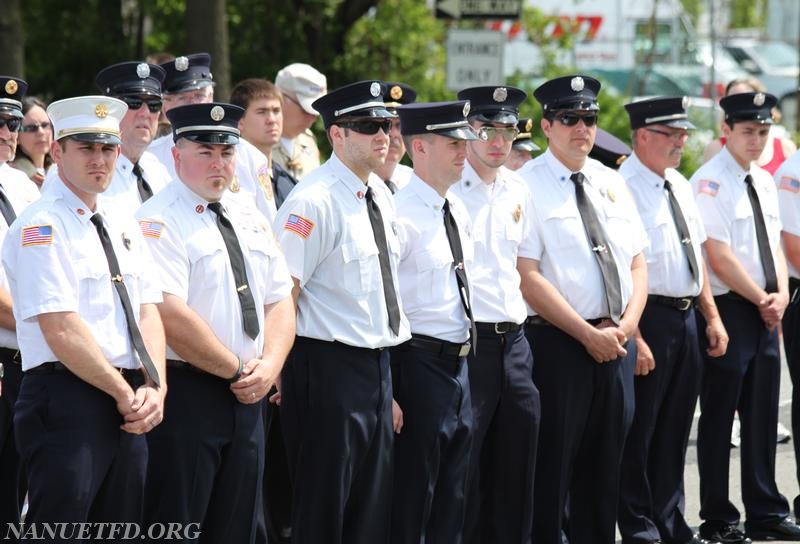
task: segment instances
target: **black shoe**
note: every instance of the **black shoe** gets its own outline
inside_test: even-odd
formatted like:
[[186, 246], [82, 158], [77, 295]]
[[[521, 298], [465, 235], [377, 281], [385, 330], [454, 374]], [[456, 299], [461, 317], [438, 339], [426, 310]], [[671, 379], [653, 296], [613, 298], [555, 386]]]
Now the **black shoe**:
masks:
[[789, 516], [777, 522], [771, 523], [752, 523], [746, 522], [745, 525], [747, 536], [755, 540], [800, 541], [800, 528]]
[[710, 528], [705, 523], [701, 525], [699, 533], [700, 538], [710, 544], [751, 544], [752, 541], [746, 537], [744, 533], [738, 529], [738, 525], [732, 524], [719, 526], [715, 529]]

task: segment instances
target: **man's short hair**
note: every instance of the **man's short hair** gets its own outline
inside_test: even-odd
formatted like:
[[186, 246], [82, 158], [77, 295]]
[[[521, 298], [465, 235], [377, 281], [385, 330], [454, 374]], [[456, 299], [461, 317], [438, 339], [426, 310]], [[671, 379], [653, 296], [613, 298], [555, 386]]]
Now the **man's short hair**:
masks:
[[236, 84], [231, 93], [230, 103], [241, 107], [247, 110], [251, 102], [258, 99], [276, 99], [283, 105], [283, 96], [279, 89], [271, 82], [265, 79], [251, 78], [242, 81]]

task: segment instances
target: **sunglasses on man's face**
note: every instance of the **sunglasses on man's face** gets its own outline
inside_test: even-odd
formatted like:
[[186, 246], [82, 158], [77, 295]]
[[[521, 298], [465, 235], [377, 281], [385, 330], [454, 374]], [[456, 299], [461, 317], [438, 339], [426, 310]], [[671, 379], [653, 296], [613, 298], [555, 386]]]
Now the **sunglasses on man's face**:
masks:
[[512, 142], [519, 133], [518, 129], [515, 127], [506, 127], [482, 126], [477, 131], [479, 138], [484, 141], [493, 141], [499, 133], [501, 135], [503, 140], [507, 142]]
[[570, 127], [577, 125], [578, 122], [582, 120], [587, 128], [595, 125], [598, 119], [598, 115], [596, 114], [580, 115], [572, 113], [563, 113], [554, 116], [553, 118], [561, 123], [562, 125]]
[[145, 100], [139, 97], [130, 97], [124, 96], [119, 98], [128, 105], [129, 110], [139, 110], [145, 103], [151, 113], [158, 113], [162, 107], [162, 100], [157, 98]]
[[373, 135], [382, 129], [385, 134], [388, 134], [392, 126], [392, 119], [383, 119], [381, 120], [364, 120], [350, 121], [335, 123], [340, 127], [349, 129], [361, 134], [369, 135]]
[[0, 118], [0, 128], [7, 126], [10, 132], [18, 132], [20, 129], [22, 124], [22, 120], [17, 118]]

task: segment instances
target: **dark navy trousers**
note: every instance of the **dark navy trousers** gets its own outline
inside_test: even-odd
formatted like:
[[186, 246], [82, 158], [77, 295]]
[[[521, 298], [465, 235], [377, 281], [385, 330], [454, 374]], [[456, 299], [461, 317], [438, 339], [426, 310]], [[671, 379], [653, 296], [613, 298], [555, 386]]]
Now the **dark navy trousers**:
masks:
[[532, 536], [534, 479], [541, 410], [539, 392], [533, 382], [533, 356], [523, 329], [498, 335], [488, 327], [480, 326], [478, 332], [477, 353], [469, 356], [469, 373], [475, 431], [472, 450], [465, 541], [471, 544], [501, 542], [511, 544], [530, 544]]
[[472, 410], [466, 357], [437, 354], [413, 348], [406, 343], [391, 350], [392, 384], [395, 398], [403, 412], [404, 426], [395, 439], [394, 487], [392, 509], [391, 544], [460, 544], [462, 540], [470, 450], [473, 432]]
[[226, 381], [218, 377], [186, 368], [167, 367], [167, 375], [169, 386], [163, 422], [147, 434], [150, 455], [147, 474], [147, 495], [145, 517], [148, 524], [195, 524], [194, 539], [185, 538], [184, 542], [217, 543], [226, 542], [255, 543], [259, 522], [263, 524], [262, 484], [264, 461], [263, 403], [242, 404], [235, 398]]
[[[68, 524], [109, 522], [141, 524], [148, 448], [145, 436], [130, 434], [120, 429], [123, 420], [112, 397], [63, 369], [40, 373], [35, 369], [24, 374], [16, 406], [14, 422], [18, 448], [27, 473], [29, 488], [29, 508], [25, 524], [56, 523]], [[143, 373], [137, 372], [129, 381], [135, 389], [144, 381]], [[57, 538], [49, 542], [76, 541], [74, 533], [65, 532], [66, 538]]]
[[391, 404], [392, 386], [388, 350], [359, 348], [336, 342], [321, 341], [298, 336], [282, 372], [282, 393], [281, 420], [294, 492], [292, 515], [292, 543], [297, 544], [384, 544], [388, 542], [391, 510], [393, 443]]
[[[620, 469], [623, 447], [634, 413], [633, 373], [636, 356], [635, 342], [630, 339], [626, 345], [627, 356], [604, 363], [597, 363], [579, 342], [558, 328], [548, 325], [527, 325], [526, 331], [535, 362], [533, 377], [540, 394], [542, 414], [535, 474], [533, 540], [537, 544], [561, 544], [564, 535], [571, 544], [611, 544], [615, 542]], [[570, 520], [565, 523], [566, 511]]]
[[[0, 347], [0, 361], [4, 366], [4, 376], [2, 380], [2, 396], [0, 396], [0, 526], [6, 531], [9, 523], [19, 524], [21, 509], [27, 489], [27, 479], [23, 474], [15, 440], [13, 420], [14, 414], [14, 405], [18, 397], [22, 378], [21, 364], [16, 350], [10, 350]], [[10, 541], [16, 541], [13, 531], [10, 535]]]
[[701, 367], [697, 325], [693, 308], [684, 311], [649, 301], [639, 322], [640, 332], [653, 353], [656, 368], [647, 375], [634, 377], [636, 411], [624, 450], [621, 476], [619, 514], [618, 522], [623, 544], [646, 543], [660, 540], [666, 544], [685, 544], [693, 538], [693, 532], [685, 521], [683, 509], [684, 499], [683, 476], [687, 446], [699, 389]]
[[[776, 430], [778, 418], [780, 367], [778, 331], [766, 329], [756, 306], [743, 298], [724, 295], [714, 298], [730, 339], [726, 355], [715, 359], [706, 355], [706, 340], [703, 334], [700, 338], [703, 363], [700, 397], [701, 414], [698, 427], [698, 463], [700, 478], [701, 516], [711, 531], [718, 525], [735, 524], [740, 521], [740, 513], [729, 499], [730, 436], [734, 414], [738, 409], [741, 425], [741, 487], [747, 522], [768, 523], [781, 520], [789, 514], [787, 501], [778, 491], [775, 480]], [[698, 312], [698, 330], [705, 330], [705, 321]]]
[[[790, 302], [785, 311], [782, 323], [785, 352], [789, 371], [793, 386], [792, 395], [792, 433], [794, 437], [793, 442], [797, 467], [796, 472], [798, 484], [800, 481], [800, 280], [790, 277]], [[794, 500], [794, 507], [795, 517], [800, 511], [800, 494]]]

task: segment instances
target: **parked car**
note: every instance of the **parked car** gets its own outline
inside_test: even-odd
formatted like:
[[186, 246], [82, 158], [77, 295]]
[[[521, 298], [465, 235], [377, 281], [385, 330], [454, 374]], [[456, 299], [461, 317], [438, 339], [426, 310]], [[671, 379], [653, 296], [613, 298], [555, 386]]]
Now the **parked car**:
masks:
[[752, 39], [732, 39], [723, 44], [725, 48], [744, 70], [756, 77], [765, 85], [768, 91], [776, 96], [779, 101], [778, 105], [783, 115], [782, 123], [790, 130], [796, 130], [796, 121], [798, 98], [798, 79], [800, 75], [800, 60], [797, 49], [784, 42], [776, 41], [760, 41]]

